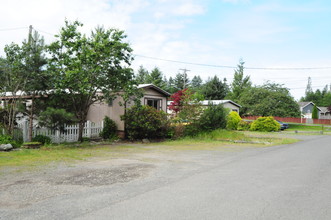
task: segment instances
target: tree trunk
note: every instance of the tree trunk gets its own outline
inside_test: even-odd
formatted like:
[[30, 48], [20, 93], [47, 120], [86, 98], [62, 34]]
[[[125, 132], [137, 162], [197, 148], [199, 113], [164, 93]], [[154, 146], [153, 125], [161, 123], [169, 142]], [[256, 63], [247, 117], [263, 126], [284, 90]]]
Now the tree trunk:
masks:
[[83, 134], [84, 126], [85, 122], [80, 121], [79, 123], [78, 140], [79, 142], [83, 142]]

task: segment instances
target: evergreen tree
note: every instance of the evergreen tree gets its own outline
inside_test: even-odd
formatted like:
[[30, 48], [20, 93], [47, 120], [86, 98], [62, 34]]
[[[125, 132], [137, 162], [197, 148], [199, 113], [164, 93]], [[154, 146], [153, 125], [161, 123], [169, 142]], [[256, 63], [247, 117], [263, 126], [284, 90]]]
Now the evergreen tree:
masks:
[[199, 76], [194, 76], [191, 82], [191, 88], [195, 91], [199, 90], [201, 88], [203, 80], [202, 82], [202, 80], [200, 76], [198, 75]]
[[240, 99], [240, 97], [245, 90], [250, 88], [252, 85], [250, 78], [250, 76], [245, 76], [244, 78], [244, 63], [242, 59], [240, 59], [238, 66], [234, 73], [234, 77], [233, 81], [231, 85], [231, 91], [228, 96], [229, 98], [230, 99], [236, 102]]
[[187, 74], [177, 73], [175, 79], [174, 78], [174, 83], [175, 89], [180, 90], [182, 90], [189, 87], [190, 83], [190, 79], [188, 78]]
[[312, 119], [318, 119], [319, 118], [318, 115], [318, 110], [316, 105], [314, 105], [312, 112]]
[[163, 80], [163, 75], [159, 68], [155, 67], [151, 72], [148, 78], [147, 77], [147, 82], [159, 87], [163, 89], [165, 89], [166, 85], [166, 84]]
[[136, 84], [146, 84], [147, 82], [148, 77], [149, 79], [149, 74], [148, 70], [147, 70], [142, 66], [140, 66], [137, 73], [135, 77], [136, 82], [138, 83]]
[[209, 78], [202, 88], [201, 90], [202, 96], [203, 94], [205, 98], [209, 100], [222, 100], [227, 95], [228, 91], [228, 86], [226, 83], [226, 79], [222, 80], [224, 81], [220, 80], [217, 76], [212, 77], [214, 78]]
[[165, 90], [170, 93], [172, 94], [178, 91], [179, 90], [175, 88], [175, 82], [173, 78], [171, 76], [167, 82], [166, 87], [166, 89]]

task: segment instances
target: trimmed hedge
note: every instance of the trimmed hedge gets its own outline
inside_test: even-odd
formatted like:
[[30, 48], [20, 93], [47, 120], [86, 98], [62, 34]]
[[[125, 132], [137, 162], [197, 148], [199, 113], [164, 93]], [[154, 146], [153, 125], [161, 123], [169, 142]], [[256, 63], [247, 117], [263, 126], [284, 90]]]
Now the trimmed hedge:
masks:
[[259, 131], [268, 132], [275, 131], [279, 131], [280, 127], [280, 124], [271, 116], [267, 117], [260, 117], [254, 121], [252, 122], [250, 130], [253, 131]]

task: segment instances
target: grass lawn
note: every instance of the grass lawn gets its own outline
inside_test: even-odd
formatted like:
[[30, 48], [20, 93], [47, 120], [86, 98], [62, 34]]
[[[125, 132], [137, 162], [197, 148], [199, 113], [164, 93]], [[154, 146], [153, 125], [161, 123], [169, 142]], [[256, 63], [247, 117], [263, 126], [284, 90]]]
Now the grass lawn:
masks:
[[123, 158], [136, 153], [143, 153], [144, 151], [175, 150], [208, 150], [219, 149], [223, 147], [239, 146], [247, 146], [262, 147], [275, 145], [286, 144], [297, 142], [297, 140], [288, 138], [277, 137], [277, 134], [252, 132], [244, 132], [220, 130], [210, 132], [201, 134], [191, 138], [187, 137], [179, 140], [167, 141], [157, 143], [143, 144], [138, 145], [121, 143], [113, 145], [109, 144], [105, 145], [93, 145], [88, 143], [78, 144], [74, 144], [52, 145], [43, 147], [39, 149], [21, 149], [16, 151], [6, 152], [0, 152], [0, 169], [6, 167], [17, 167], [23, 169], [27, 169], [44, 166], [53, 163], [61, 163], [65, 162], [70, 163], [81, 160], [85, 160], [92, 157]]
[[124, 145], [92, 145], [84, 143], [85, 144], [77, 144], [53, 145], [41, 147], [40, 149], [21, 149], [13, 151], [7, 152], [0, 152], [0, 169], [3, 167], [21, 167], [26, 169], [43, 166], [52, 163], [61, 162], [68, 163], [81, 160], [84, 160], [91, 157], [113, 157], [124, 156], [130, 152], [140, 150], [135, 148], [135, 147], [123, 144]]
[[326, 131], [330, 131], [331, 129], [331, 127], [328, 127], [324, 125], [313, 125], [297, 124], [289, 124], [289, 128], [285, 130], [288, 131], [322, 131], [322, 130]]

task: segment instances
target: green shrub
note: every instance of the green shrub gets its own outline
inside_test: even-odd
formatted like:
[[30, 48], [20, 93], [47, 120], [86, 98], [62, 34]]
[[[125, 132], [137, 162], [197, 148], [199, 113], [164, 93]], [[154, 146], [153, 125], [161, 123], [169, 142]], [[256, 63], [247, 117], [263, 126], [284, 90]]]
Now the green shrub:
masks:
[[233, 111], [231, 111], [228, 116], [227, 119], [227, 123], [226, 128], [230, 130], [237, 130], [238, 125], [241, 120], [241, 118], [237, 112]]
[[0, 135], [0, 144], [10, 144], [15, 148], [20, 147], [20, 144], [19, 144], [14, 140], [13, 139], [11, 136], [7, 135]]
[[312, 112], [312, 119], [318, 119], [318, 110], [316, 105], [314, 105]]
[[116, 123], [111, 119], [107, 116], [105, 116], [104, 121], [103, 129], [100, 133], [100, 137], [102, 137], [104, 139], [111, 139], [115, 137], [116, 137], [117, 127]]
[[167, 120], [167, 116], [165, 112], [156, 110], [156, 109], [150, 106], [134, 106], [127, 110], [125, 115], [120, 118], [124, 120], [126, 128], [126, 134], [128, 138], [132, 140], [137, 139], [142, 139], [147, 138], [152, 139], [163, 138], [168, 136], [169, 126], [169, 121]]
[[243, 120], [242, 120], [238, 123], [237, 130], [242, 131], [246, 131], [250, 130], [251, 124], [251, 122]]
[[197, 127], [199, 132], [215, 130], [221, 128], [225, 128], [227, 123], [226, 121], [226, 117], [228, 113], [228, 111], [221, 104], [219, 105], [215, 105], [209, 104], [208, 106], [203, 112], [200, 117], [192, 126], [195, 126], [195, 129], [191, 128], [193, 132], [197, 132]]
[[35, 142], [39, 142], [43, 144], [43, 145], [46, 144], [50, 144], [51, 142], [51, 138], [47, 136], [43, 135], [35, 135], [37, 136], [33, 137], [32, 141]]
[[255, 131], [264, 131], [266, 132], [277, 131], [280, 129], [280, 125], [273, 117], [269, 116], [270, 117], [260, 117], [254, 121], [252, 122], [250, 130]]

